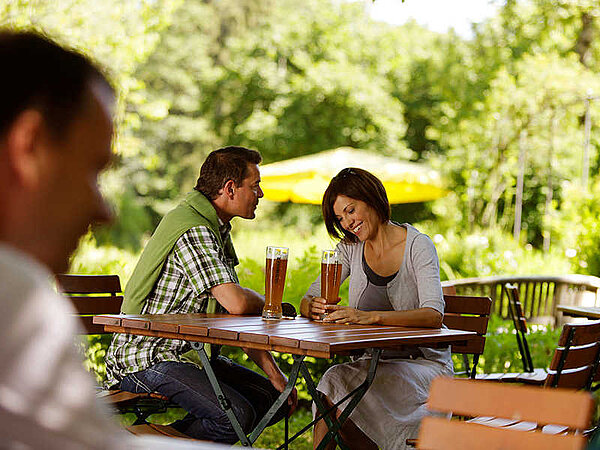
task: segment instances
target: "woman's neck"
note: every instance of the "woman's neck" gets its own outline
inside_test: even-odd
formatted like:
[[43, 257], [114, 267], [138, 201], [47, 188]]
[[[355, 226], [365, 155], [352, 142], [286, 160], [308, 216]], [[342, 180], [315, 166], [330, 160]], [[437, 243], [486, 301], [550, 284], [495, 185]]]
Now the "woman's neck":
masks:
[[380, 225], [377, 230], [374, 237], [365, 241], [365, 245], [369, 247], [369, 249], [375, 256], [379, 256], [386, 252], [391, 247], [395, 245], [399, 239], [396, 230], [397, 227], [389, 221]]

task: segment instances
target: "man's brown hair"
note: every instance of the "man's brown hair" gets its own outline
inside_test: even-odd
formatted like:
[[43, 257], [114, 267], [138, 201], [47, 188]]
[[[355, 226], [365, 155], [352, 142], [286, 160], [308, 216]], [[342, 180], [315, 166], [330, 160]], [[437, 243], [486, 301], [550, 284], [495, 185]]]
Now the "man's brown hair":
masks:
[[208, 199], [213, 200], [217, 197], [219, 192], [228, 180], [232, 180], [236, 187], [241, 185], [243, 181], [248, 175], [248, 164], [258, 164], [262, 161], [262, 157], [258, 151], [236, 146], [228, 146], [214, 151], [209, 154], [203, 164], [200, 170], [200, 174], [194, 189], [204, 194]]
[[345, 168], [338, 173], [330, 182], [324, 194], [322, 204], [322, 212], [327, 231], [332, 237], [349, 242], [357, 242], [358, 238], [353, 234], [344, 229], [336, 218], [333, 208], [334, 203], [340, 194], [353, 199], [362, 201], [375, 210], [382, 223], [387, 223], [390, 219], [390, 207], [386, 191], [381, 181], [368, 171], [358, 168]]
[[107, 78], [99, 67], [86, 56], [75, 50], [63, 47], [54, 42], [46, 36], [36, 31], [20, 31], [0, 28], [0, 61], [2, 65], [0, 72], [0, 137], [4, 134], [19, 115], [28, 108], [38, 109], [43, 116], [46, 124], [55, 137], [62, 137], [71, 123], [81, 112], [85, 104], [86, 95], [90, 81], [98, 80], [114, 91]]

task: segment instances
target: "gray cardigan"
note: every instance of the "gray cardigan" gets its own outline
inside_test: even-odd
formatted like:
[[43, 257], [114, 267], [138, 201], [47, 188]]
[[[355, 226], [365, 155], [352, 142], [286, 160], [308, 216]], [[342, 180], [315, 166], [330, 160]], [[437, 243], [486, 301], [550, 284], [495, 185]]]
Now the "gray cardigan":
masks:
[[[439, 274], [439, 261], [435, 247], [431, 239], [409, 224], [394, 224], [406, 228], [407, 235], [403, 261], [397, 275], [387, 286], [388, 295], [393, 308], [398, 311], [409, 310], [427, 307], [434, 309], [443, 314], [445, 308]], [[358, 303], [367, 286], [368, 281], [362, 265], [364, 242], [354, 243], [347, 243], [342, 241], [335, 247], [340, 253], [342, 265], [342, 272], [341, 277], [342, 283], [349, 275], [349, 305], [354, 308], [360, 309]], [[437, 350], [422, 348], [421, 350], [427, 359], [434, 360], [451, 367], [450, 350]], [[321, 289], [320, 282], [320, 275], [309, 288], [307, 294], [313, 296], [320, 296]]]

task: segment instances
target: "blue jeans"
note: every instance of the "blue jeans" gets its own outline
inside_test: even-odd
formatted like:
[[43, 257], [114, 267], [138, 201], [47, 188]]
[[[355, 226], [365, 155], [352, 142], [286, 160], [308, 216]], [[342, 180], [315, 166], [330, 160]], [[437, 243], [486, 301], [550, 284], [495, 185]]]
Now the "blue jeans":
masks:
[[[193, 438], [231, 444], [237, 442], [238, 438], [226, 414], [221, 408], [204, 370], [190, 363], [167, 361], [158, 363], [145, 370], [127, 376], [121, 381], [120, 389], [134, 393], [147, 392], [158, 392], [187, 411], [189, 415], [171, 425], [177, 430]], [[230, 401], [234, 412], [246, 434], [250, 432], [278, 397], [279, 393], [266, 378], [253, 371], [243, 367], [220, 355], [210, 363], [225, 395]], [[270, 425], [282, 419], [287, 411], [287, 403], [284, 403], [272, 420]]]

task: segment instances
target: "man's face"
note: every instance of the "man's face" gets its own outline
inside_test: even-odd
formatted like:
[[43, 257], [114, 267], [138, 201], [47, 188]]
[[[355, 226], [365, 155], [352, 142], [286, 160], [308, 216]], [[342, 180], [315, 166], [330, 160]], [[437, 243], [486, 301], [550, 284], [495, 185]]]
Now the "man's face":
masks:
[[260, 186], [260, 174], [258, 165], [254, 164], [249, 164], [247, 177], [242, 181], [241, 185], [235, 188], [235, 195], [236, 215], [246, 219], [251, 219], [255, 218], [255, 212], [259, 199], [263, 197], [263, 192]]
[[78, 117], [71, 123], [63, 138], [51, 142], [49, 146], [46, 176], [44, 178], [41, 195], [47, 206], [47, 219], [40, 225], [39, 231], [45, 237], [46, 253], [46, 262], [55, 273], [67, 270], [69, 257], [76, 247], [79, 239], [87, 230], [91, 223], [108, 222], [111, 217], [111, 213], [98, 187], [98, 176], [110, 160], [113, 130], [112, 119], [113, 95], [108, 88], [98, 82], [90, 86], [89, 98]]

